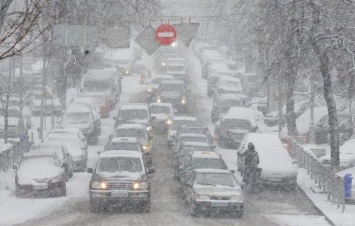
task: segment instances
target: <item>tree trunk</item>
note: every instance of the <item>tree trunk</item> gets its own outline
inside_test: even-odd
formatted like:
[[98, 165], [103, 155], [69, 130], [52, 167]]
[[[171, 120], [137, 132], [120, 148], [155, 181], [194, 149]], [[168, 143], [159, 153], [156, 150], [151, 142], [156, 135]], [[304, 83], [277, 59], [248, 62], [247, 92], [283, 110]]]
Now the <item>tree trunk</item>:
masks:
[[298, 132], [296, 124], [296, 115], [294, 111], [294, 99], [293, 97], [294, 93], [295, 81], [295, 77], [292, 72], [291, 74], [290, 72], [286, 74], [286, 115], [288, 134], [290, 136], [297, 136], [298, 134]]

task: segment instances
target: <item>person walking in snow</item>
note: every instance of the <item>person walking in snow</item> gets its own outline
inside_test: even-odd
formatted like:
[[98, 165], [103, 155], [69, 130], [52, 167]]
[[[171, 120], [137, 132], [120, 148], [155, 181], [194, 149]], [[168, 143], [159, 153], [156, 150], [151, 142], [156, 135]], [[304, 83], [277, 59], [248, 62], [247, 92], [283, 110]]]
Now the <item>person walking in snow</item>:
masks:
[[256, 181], [260, 171], [258, 167], [259, 163], [259, 156], [257, 152], [253, 143], [249, 143], [248, 145], [248, 149], [245, 151], [244, 155], [244, 166], [243, 181], [245, 181], [247, 186], [247, 190], [255, 189]]

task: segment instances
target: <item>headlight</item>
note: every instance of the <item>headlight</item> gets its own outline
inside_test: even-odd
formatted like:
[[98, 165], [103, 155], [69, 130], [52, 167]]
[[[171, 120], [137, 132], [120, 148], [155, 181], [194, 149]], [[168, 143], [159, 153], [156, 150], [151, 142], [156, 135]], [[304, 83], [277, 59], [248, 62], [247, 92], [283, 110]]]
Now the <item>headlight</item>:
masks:
[[146, 127], [147, 132], [148, 131], [151, 131], [152, 129], [152, 125], [151, 127], [150, 125]]
[[107, 189], [107, 183], [104, 181], [99, 182], [97, 181], [93, 181], [91, 184], [92, 188], [95, 189], [103, 189], [103, 190]]
[[181, 102], [181, 104], [185, 104], [186, 102], [186, 98], [184, 97], [182, 97]]
[[129, 74], [129, 72], [130, 71], [126, 70], [126, 74]]
[[161, 101], [161, 99], [159, 95], [157, 98], [157, 102], [160, 103]]
[[165, 66], [165, 62], [162, 62], [161, 65], [164, 66]]
[[143, 146], [143, 150], [146, 151], [150, 151], [151, 150], [151, 146], [148, 144], [144, 145]]
[[148, 92], [152, 92], [153, 91], [152, 88], [149, 87], [148, 90]]
[[171, 119], [168, 119], [166, 122], [167, 125], [171, 125], [172, 121]]
[[148, 183], [146, 182], [134, 182], [133, 185], [133, 190], [147, 190], [148, 188]]

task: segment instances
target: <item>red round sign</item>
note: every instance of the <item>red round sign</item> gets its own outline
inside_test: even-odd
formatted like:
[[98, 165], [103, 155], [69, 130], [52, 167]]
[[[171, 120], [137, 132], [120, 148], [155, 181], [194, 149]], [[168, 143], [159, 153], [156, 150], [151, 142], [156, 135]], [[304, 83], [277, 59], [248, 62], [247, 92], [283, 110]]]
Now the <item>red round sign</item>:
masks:
[[162, 24], [156, 29], [155, 34], [155, 40], [164, 46], [172, 44], [176, 39], [176, 31], [174, 27], [172, 25], [168, 24]]

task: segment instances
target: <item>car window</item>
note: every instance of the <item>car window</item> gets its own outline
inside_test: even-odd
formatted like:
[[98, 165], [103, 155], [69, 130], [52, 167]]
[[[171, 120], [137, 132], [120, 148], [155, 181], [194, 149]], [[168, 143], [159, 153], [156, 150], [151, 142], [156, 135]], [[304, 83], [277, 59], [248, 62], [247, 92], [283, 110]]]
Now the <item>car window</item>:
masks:
[[115, 134], [116, 137], [135, 137], [139, 139], [146, 139], [147, 137], [147, 131], [144, 129], [135, 129], [131, 128], [133, 129], [116, 129]]
[[93, 123], [93, 119], [91, 113], [92, 112], [67, 112], [64, 117], [62, 123], [65, 124], [85, 124], [85, 123], [89, 124]]
[[121, 142], [113, 142], [109, 143], [106, 147], [107, 150], [139, 150], [139, 144], [137, 143]]
[[148, 110], [142, 109], [124, 109], [126, 110], [121, 110], [119, 114], [119, 119], [122, 120], [126, 121], [129, 120], [133, 120], [137, 119], [138, 120], [142, 120], [149, 119], [149, 115], [147, 111]]
[[149, 107], [149, 110], [150, 114], [171, 114], [171, 108], [168, 106], [161, 106], [157, 105], [153, 105]]
[[191, 126], [197, 126], [197, 121], [191, 120], [174, 120], [172, 125], [172, 129], [176, 130], [180, 127], [184, 125]]
[[160, 91], [165, 92], [179, 92], [181, 93], [185, 91], [184, 86], [183, 84], [176, 84], [162, 83], [164, 84], [160, 84], [159, 89]]
[[197, 158], [193, 158], [190, 164], [192, 169], [205, 169], [209, 168], [216, 169], [227, 169], [227, 168], [223, 160], [221, 159]]
[[252, 125], [250, 121], [241, 119], [224, 119], [221, 124], [221, 128], [228, 129], [241, 129], [252, 130]]
[[236, 186], [236, 182], [232, 175], [231, 174], [213, 173], [198, 173], [196, 177], [195, 183], [199, 185], [210, 185], [215, 186], [219, 185], [224, 186], [234, 187]]
[[83, 87], [85, 91], [105, 91], [110, 89], [111, 87], [111, 83], [110, 81], [92, 80], [85, 80], [84, 85], [84, 87]]

